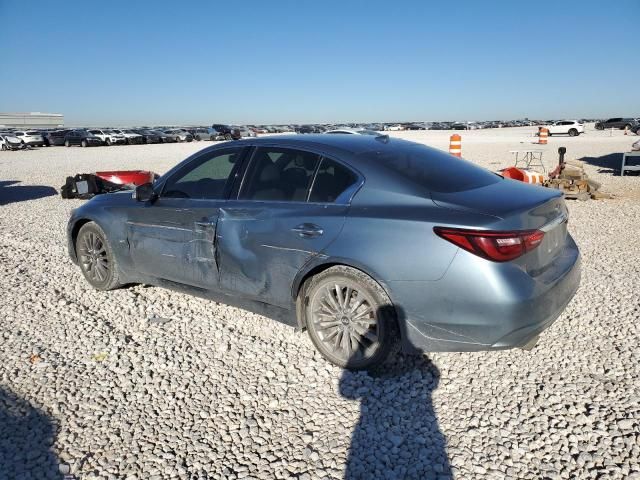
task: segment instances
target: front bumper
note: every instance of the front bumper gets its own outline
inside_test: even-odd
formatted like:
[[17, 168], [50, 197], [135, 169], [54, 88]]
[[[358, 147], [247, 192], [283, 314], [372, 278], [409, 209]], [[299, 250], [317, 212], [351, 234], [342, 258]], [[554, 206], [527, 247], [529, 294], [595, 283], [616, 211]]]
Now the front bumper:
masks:
[[543, 273], [533, 277], [516, 265], [488, 262], [467, 252], [459, 251], [442, 279], [434, 282], [389, 282], [390, 293], [398, 312], [400, 326], [403, 334], [404, 351], [479, 351], [507, 349], [526, 346], [557, 319], [575, 294], [579, 286], [581, 265], [580, 254], [572, 238], [568, 237], [566, 248]]

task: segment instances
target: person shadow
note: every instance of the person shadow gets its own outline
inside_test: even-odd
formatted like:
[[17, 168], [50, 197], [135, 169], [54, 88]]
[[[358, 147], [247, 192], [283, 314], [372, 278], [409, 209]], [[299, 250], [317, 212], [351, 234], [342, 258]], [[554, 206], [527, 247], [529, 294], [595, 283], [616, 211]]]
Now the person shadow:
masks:
[[58, 459], [51, 449], [55, 438], [55, 429], [50, 417], [5, 387], [0, 386], [0, 479], [33, 479], [54, 480], [72, 478], [61, 473]]
[[408, 355], [398, 354], [372, 373], [344, 370], [339, 383], [339, 392], [345, 398], [360, 401], [360, 416], [352, 434], [345, 471], [345, 480], [363, 480], [367, 479], [394, 480], [416, 479], [423, 480], [448, 480], [453, 477], [446, 449], [446, 440], [439, 428], [437, 417], [432, 404], [432, 395], [438, 386], [440, 374], [438, 369], [425, 355]]

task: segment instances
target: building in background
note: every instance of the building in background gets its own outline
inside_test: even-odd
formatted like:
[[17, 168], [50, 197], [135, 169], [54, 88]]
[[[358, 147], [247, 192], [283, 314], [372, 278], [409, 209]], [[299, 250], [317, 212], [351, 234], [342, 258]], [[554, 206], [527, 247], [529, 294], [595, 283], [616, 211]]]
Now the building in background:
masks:
[[60, 114], [36, 112], [30, 112], [26, 113], [0, 113], [0, 127], [27, 128], [47, 128], [64, 127], [64, 115]]

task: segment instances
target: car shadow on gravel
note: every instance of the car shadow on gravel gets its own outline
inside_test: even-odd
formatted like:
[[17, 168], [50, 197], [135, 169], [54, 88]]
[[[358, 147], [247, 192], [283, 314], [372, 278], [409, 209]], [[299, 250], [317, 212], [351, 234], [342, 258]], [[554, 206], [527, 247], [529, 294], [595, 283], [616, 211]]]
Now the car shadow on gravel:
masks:
[[360, 401], [360, 416], [352, 434], [345, 472], [345, 480], [366, 479], [434, 479], [443, 480], [453, 478], [446, 450], [446, 440], [439, 428], [432, 402], [432, 394], [438, 386], [440, 374], [438, 368], [424, 355], [399, 355], [372, 374], [345, 370], [340, 380], [339, 388], [341, 395], [349, 399]]
[[57, 191], [53, 187], [40, 185], [16, 185], [21, 182], [14, 180], [8, 181], [0, 181], [0, 206], [12, 203], [42, 198], [50, 196], [57, 195]]
[[5, 387], [0, 386], [0, 478], [5, 479], [21, 478], [48, 479], [56, 480], [65, 478], [60, 472], [58, 459], [51, 449], [55, 438], [55, 427], [50, 418], [43, 412]]

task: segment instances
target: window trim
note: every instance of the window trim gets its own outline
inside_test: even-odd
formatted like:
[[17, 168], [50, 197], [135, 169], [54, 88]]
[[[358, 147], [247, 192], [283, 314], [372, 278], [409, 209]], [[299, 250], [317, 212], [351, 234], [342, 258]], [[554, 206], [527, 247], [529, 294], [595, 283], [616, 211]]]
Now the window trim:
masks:
[[[318, 149], [280, 144], [276, 143], [266, 143], [264, 144], [256, 144], [250, 145], [249, 152], [244, 155], [241, 173], [242, 178], [235, 184], [228, 201], [249, 202], [262, 204], [269, 203], [293, 205], [297, 204], [302, 205], [332, 205], [347, 206], [351, 205], [352, 199], [365, 183], [365, 177], [361, 172], [349, 164], [341, 160], [330, 154]], [[258, 200], [248, 199], [240, 199], [239, 195], [244, 185], [247, 175], [250, 170], [258, 148], [279, 148], [304, 151], [302, 152], [312, 153], [320, 156], [320, 160], [316, 166], [310, 186], [305, 201]], [[315, 183], [316, 177], [323, 159], [326, 159], [335, 162], [352, 172], [356, 177], [354, 184], [341, 193], [334, 202], [315, 202], [309, 201], [311, 192]]]
[[245, 146], [237, 145], [235, 146], [226, 146], [205, 151], [198, 152], [177, 165], [163, 176], [156, 192], [159, 199], [177, 198], [169, 197], [165, 197], [162, 195], [168, 182], [177, 175], [183, 174], [185, 170], [196, 168], [200, 165], [192, 166], [202, 160], [204, 156], [210, 158], [220, 155], [224, 155], [226, 150], [238, 150], [239, 156], [238, 160], [232, 169], [224, 187], [222, 197], [218, 199], [206, 199], [184, 198], [181, 200], [200, 201], [220, 201], [229, 200], [233, 188], [237, 182], [238, 176], [243, 166], [247, 148]]

